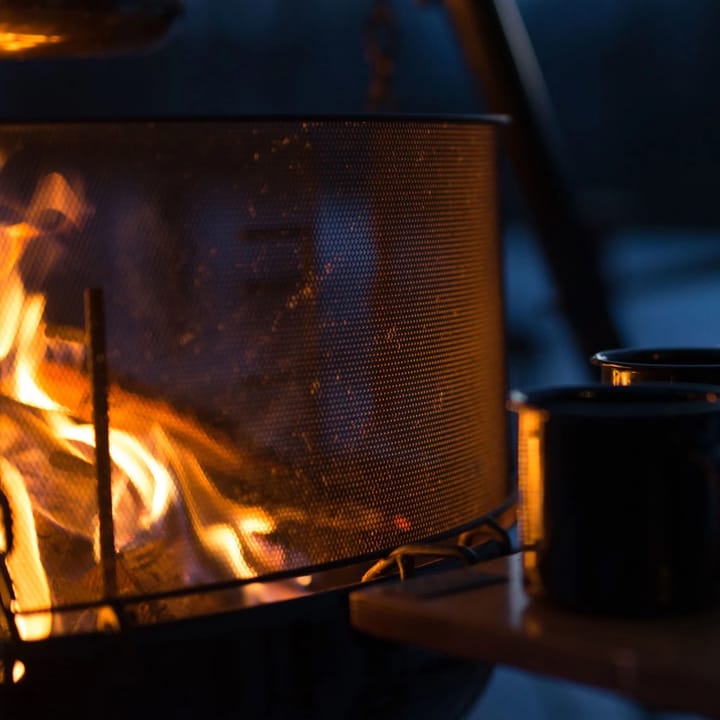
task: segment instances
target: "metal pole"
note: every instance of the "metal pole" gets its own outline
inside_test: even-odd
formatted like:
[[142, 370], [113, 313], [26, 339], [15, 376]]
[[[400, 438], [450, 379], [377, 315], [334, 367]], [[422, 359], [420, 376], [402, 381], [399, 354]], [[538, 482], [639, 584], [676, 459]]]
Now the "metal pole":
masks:
[[88, 350], [88, 362], [92, 385], [93, 422], [95, 437], [95, 453], [97, 484], [97, 494], [99, 525], [99, 538], [103, 591], [106, 598], [116, 598], [118, 589], [112, 504], [111, 465], [109, 443], [108, 388], [105, 324], [103, 296], [102, 289], [98, 288], [85, 289], [84, 298], [86, 342]]
[[587, 359], [600, 348], [619, 347], [623, 344], [609, 308], [609, 294], [602, 276], [599, 254], [599, 233], [589, 223], [580, 210], [570, 177], [569, 164], [559, 133], [552, 106], [533, 47], [515, 0], [443, 0], [468, 66], [492, 112], [510, 115], [512, 121], [502, 129], [500, 137], [504, 144], [540, 245], [555, 281], [562, 312], [568, 320], [577, 344]]

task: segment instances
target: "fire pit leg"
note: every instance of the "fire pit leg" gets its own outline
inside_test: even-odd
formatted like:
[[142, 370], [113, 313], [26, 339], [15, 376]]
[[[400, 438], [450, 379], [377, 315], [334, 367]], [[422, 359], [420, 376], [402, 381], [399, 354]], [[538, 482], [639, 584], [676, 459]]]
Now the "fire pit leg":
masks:
[[111, 476], [111, 464], [109, 446], [109, 428], [106, 341], [103, 295], [102, 288], [87, 288], [84, 294], [86, 344], [88, 349], [88, 362], [92, 385], [93, 422], [95, 438], [95, 459], [97, 479], [97, 491], [99, 526], [99, 542], [104, 596], [109, 599], [117, 597], [117, 578], [112, 501]]

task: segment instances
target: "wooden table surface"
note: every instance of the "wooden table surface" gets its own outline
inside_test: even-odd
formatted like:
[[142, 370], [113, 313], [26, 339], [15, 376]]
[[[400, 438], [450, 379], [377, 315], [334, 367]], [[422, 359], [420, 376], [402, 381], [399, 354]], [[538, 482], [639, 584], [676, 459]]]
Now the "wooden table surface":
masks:
[[521, 552], [507, 557], [469, 567], [414, 578], [402, 583], [380, 583], [350, 593], [350, 621], [358, 631], [393, 641], [432, 648], [454, 656], [491, 662], [610, 690], [658, 711], [690, 712], [720, 718], [720, 610], [670, 618], [617, 619], [584, 615], [558, 609], [527, 596], [523, 586]]

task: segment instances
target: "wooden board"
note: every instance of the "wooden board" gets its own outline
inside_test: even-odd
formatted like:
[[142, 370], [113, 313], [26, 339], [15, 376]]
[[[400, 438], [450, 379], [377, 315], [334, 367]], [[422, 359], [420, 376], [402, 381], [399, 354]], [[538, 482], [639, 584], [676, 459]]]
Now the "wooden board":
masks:
[[522, 553], [517, 553], [505, 558], [393, 584], [385, 583], [362, 588], [349, 594], [351, 624], [359, 631], [388, 640], [435, 649], [453, 656], [505, 665], [610, 690], [658, 711], [692, 712], [720, 718], [720, 609], [681, 617], [622, 619], [584, 615], [560, 609], [527, 596], [522, 581]]

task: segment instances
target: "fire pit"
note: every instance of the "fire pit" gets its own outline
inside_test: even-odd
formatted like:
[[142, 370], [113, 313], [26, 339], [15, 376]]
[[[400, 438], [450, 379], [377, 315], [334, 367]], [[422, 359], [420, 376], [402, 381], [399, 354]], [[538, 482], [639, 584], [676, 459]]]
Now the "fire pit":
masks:
[[360, 581], [360, 567], [402, 545], [453, 538], [502, 506], [508, 496], [503, 329], [495, 156], [496, 118], [324, 119], [6, 124], [0, 127], [0, 302], [4, 308], [0, 339], [0, 535], [5, 703], [92, 672], [104, 663], [112, 668], [106, 690], [137, 686], [138, 666], [168, 682], [260, 667], [265, 678], [283, 673], [265, 660], [237, 659], [249, 647], [300, 642], [302, 661], [328, 644], [297, 628], [298, 617], [321, 617], [332, 647], [346, 647], [335, 628], [346, 627], [343, 588]]

